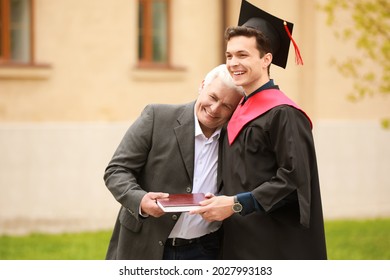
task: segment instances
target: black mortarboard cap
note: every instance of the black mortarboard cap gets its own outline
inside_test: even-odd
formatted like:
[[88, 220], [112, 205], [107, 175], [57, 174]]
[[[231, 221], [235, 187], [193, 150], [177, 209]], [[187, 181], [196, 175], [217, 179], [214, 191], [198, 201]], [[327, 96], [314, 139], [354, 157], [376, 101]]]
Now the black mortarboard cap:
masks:
[[244, 0], [242, 0], [238, 25], [257, 29], [267, 36], [271, 45], [273, 57], [272, 63], [281, 67], [284, 68], [286, 67], [290, 44], [290, 40], [293, 42], [296, 54], [296, 58], [297, 64], [304, 64], [300, 55], [299, 50], [291, 36], [293, 28], [293, 23], [287, 22], [264, 11]]

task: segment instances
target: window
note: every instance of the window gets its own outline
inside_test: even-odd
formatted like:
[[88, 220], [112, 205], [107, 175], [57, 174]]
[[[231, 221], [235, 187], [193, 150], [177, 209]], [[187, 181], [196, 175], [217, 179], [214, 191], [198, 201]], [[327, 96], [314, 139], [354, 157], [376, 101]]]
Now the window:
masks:
[[33, 0], [0, 0], [0, 63], [11, 64], [32, 64], [34, 61], [33, 57], [32, 18], [32, 12]]
[[153, 67], [164, 66], [169, 66], [169, 20], [170, 0], [139, 0], [139, 8], [138, 12], [139, 16], [138, 29], [138, 56], [139, 66]]

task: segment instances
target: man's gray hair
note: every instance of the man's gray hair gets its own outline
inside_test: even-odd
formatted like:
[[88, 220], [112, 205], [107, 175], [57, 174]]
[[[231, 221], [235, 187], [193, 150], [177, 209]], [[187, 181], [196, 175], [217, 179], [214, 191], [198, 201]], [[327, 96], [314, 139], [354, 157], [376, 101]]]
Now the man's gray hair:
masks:
[[219, 77], [222, 82], [227, 86], [234, 89], [244, 95], [244, 89], [240, 86], [236, 86], [230, 74], [227, 69], [226, 64], [221, 64], [210, 71], [206, 76], [204, 80], [204, 87], [207, 87], [215, 78]]

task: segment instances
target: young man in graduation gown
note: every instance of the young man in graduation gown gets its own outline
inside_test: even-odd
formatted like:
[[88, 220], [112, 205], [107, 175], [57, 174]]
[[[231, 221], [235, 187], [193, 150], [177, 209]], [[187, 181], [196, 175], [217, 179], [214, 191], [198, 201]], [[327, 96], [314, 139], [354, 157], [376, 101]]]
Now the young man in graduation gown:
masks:
[[228, 69], [236, 84], [243, 86], [246, 95], [240, 103], [228, 124], [227, 135], [224, 139], [222, 162], [222, 180], [221, 195], [204, 202], [202, 208], [191, 213], [201, 214], [207, 221], [223, 220], [224, 237], [222, 251], [222, 259], [327, 259], [318, 173], [310, 119], [297, 105], [284, 94], [269, 76], [269, 69], [271, 62], [285, 69], [291, 36], [292, 24], [283, 21], [261, 10], [247, 2], [243, 1], [240, 14], [239, 26], [228, 28], [225, 34], [227, 42], [226, 56]]
[[156, 199], [165, 198], [170, 194], [187, 193], [217, 192], [217, 174], [219, 143], [221, 128], [227, 122], [243, 95], [243, 89], [235, 85], [224, 64], [215, 68], [207, 74], [200, 88], [197, 100], [186, 104], [153, 104], [146, 106], [141, 115], [128, 130], [119, 145], [105, 171], [104, 178], [107, 187], [121, 206], [112, 235], [106, 257], [108, 259], [215, 259], [219, 252], [219, 234], [220, 222], [207, 222], [198, 215], [191, 216], [186, 213], [164, 213], [156, 203]]

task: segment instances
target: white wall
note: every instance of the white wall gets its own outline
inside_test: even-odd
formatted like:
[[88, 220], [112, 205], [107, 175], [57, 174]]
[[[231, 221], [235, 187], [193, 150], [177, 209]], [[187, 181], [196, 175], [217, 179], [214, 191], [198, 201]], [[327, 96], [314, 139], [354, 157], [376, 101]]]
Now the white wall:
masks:
[[95, 124], [54, 123], [50, 124], [12, 124], [0, 126], [0, 233], [23, 233], [31, 231], [45, 231], [50, 232], [82, 230], [90, 230], [113, 227], [118, 206], [104, 184], [103, 179], [104, 170], [115, 149], [127, 128], [128, 124], [113, 124], [101, 123]]
[[330, 219], [337, 218], [365, 218], [390, 217], [390, 130], [385, 130], [380, 126], [379, 121], [320, 121], [315, 124], [314, 136], [315, 136], [323, 202], [325, 217]]

